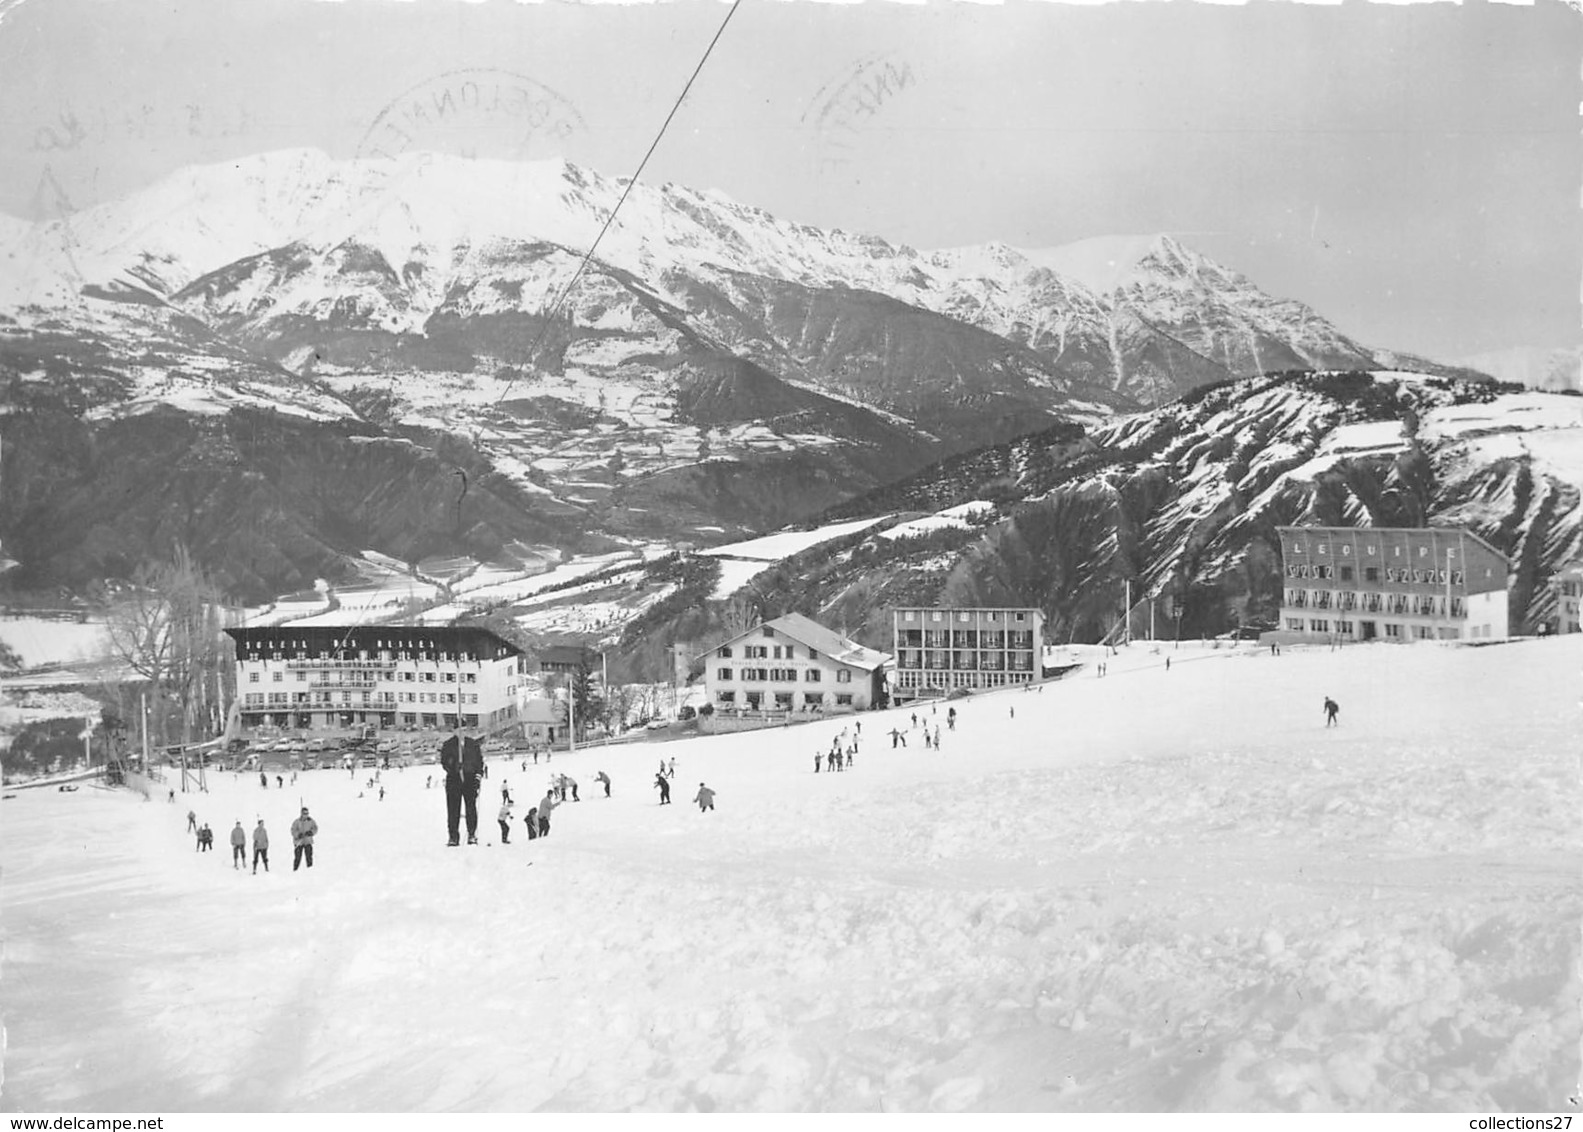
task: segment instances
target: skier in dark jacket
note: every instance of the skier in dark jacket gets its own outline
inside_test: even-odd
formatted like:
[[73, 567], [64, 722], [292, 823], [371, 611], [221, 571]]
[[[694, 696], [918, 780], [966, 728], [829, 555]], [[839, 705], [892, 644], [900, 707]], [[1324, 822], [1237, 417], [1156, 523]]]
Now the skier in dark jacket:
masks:
[[483, 765], [481, 744], [475, 736], [465, 734], [459, 727], [441, 746], [441, 764], [446, 773], [446, 798], [449, 847], [459, 845], [462, 810], [465, 802], [468, 844], [477, 844], [476, 834], [478, 821], [477, 800]]
[[611, 796], [611, 781], [608, 776], [604, 771], [600, 770], [595, 777], [595, 781], [601, 783], [604, 789], [604, 794], [607, 798]]
[[1327, 696], [1324, 700], [1324, 710], [1326, 718], [1326, 727], [1334, 726], [1338, 725], [1337, 717], [1339, 712], [1339, 705], [1333, 700]]
[[670, 804], [670, 788], [669, 783], [663, 772], [656, 775], [655, 784], [660, 792], [660, 805]]

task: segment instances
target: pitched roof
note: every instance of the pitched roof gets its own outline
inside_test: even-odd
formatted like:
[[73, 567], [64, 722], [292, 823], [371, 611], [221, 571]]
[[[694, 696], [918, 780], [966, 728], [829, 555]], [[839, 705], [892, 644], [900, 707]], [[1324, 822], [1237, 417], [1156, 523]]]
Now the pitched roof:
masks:
[[764, 627], [773, 628], [776, 633], [813, 649], [839, 663], [871, 672], [891, 660], [889, 655], [858, 644], [798, 613], [789, 613], [756, 626], [721, 644], [726, 645], [760, 634]]

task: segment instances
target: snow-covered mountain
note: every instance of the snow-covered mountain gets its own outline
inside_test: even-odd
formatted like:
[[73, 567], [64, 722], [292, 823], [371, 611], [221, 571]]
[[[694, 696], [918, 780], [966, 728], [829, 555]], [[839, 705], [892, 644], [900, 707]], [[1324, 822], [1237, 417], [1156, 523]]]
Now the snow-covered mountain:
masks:
[[1187, 635], [1273, 626], [1280, 595], [1278, 525], [1465, 526], [1511, 557], [1513, 631], [1535, 631], [1554, 616], [1554, 598], [1545, 583], [1559, 566], [1583, 558], [1583, 398], [1410, 373], [1350, 372], [1245, 378], [1200, 391], [1164, 407], [1085, 431], [1057, 429], [958, 457], [832, 511], [830, 519], [886, 514], [931, 514], [972, 500], [993, 502], [994, 513], [977, 513], [972, 525], [915, 540], [874, 540], [807, 563], [769, 601], [854, 628], [858, 640], [884, 640], [890, 608], [898, 604], [1040, 604], [1057, 639], [1095, 640], [1117, 623], [1129, 581], [1141, 621], [1168, 624], [1177, 612]]
[[[565, 550], [574, 529], [623, 540], [767, 529], [794, 522], [947, 457], [1052, 427], [1101, 426], [1126, 412], [1241, 373], [1377, 365], [1395, 357], [1356, 344], [1306, 306], [1264, 295], [1250, 281], [1164, 236], [1104, 240], [1025, 252], [999, 244], [928, 252], [794, 223], [707, 190], [625, 183], [558, 160], [517, 164], [414, 154], [393, 162], [335, 161], [316, 151], [285, 151], [180, 171], [129, 197], [35, 224], [0, 219], [0, 375], [8, 408], [50, 417], [29, 439], [50, 450], [16, 453], [20, 472], [39, 507], [74, 486], [73, 517], [124, 528], [91, 536], [87, 560], [66, 540], [33, 547], [32, 569], [108, 571], [169, 524], [157, 505], [181, 466], [229, 479], [208, 495], [256, 509], [250, 534], [292, 550], [228, 563], [228, 575], [246, 587], [332, 575], [351, 546], [401, 556], [494, 550], [539, 539]], [[400, 544], [366, 541], [376, 531], [397, 532], [412, 502], [353, 475], [353, 444], [380, 443], [401, 483], [447, 467], [497, 477], [478, 485], [479, 522], [427, 489]], [[129, 475], [90, 454], [110, 432], [135, 458], [149, 501], [104, 515], [94, 502]], [[310, 461], [302, 484], [291, 484], [254, 440], [256, 413], [291, 418], [285, 447]], [[233, 544], [194, 501], [188, 535], [225, 556]], [[586, 264], [584, 255], [627, 190], [620, 214]], [[17, 526], [21, 511], [0, 501], [0, 524]], [[304, 511], [304, 496], [338, 495]]]

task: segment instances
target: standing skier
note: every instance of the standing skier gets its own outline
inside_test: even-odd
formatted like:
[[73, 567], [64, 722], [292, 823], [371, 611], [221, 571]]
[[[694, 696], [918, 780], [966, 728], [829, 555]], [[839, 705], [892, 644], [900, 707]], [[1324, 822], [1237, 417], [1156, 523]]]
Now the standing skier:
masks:
[[1337, 717], [1339, 712], [1339, 706], [1334, 700], [1327, 696], [1324, 700], [1324, 711], [1326, 719], [1326, 728], [1338, 725]]
[[663, 772], [656, 775], [655, 784], [660, 793], [660, 805], [670, 804], [670, 788], [669, 783]]
[[261, 860], [267, 873], [269, 872], [268, 853], [268, 834], [262, 818], [260, 818], [253, 832], [253, 872], [256, 876], [256, 873]]
[[233, 869], [239, 869], [246, 861], [246, 845], [247, 837], [241, 822], [238, 819], [230, 835], [230, 841], [233, 851]]
[[308, 807], [303, 807], [299, 818], [293, 822], [290, 831], [293, 839], [294, 851], [293, 871], [297, 871], [298, 867], [305, 861], [310, 870], [313, 866], [313, 839], [318, 830], [317, 822], [310, 817]]
[[701, 782], [694, 800], [700, 807], [700, 812], [712, 811], [714, 807], [713, 800], [715, 792]]
[[595, 781], [603, 784], [604, 794], [607, 798], [611, 796], [611, 781], [606, 773], [602, 769], [595, 775]]

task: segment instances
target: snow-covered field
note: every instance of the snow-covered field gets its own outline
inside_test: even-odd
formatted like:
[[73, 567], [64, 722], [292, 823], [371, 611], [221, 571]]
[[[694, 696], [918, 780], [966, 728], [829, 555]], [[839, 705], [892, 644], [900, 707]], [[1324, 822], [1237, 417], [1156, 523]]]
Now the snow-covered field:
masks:
[[42, 618], [0, 618], [0, 640], [19, 653], [24, 668], [96, 659], [106, 656], [110, 650], [104, 623], [100, 621], [79, 622]]
[[[1578, 1083], [1580, 870], [1579, 687], [1583, 637], [1475, 648], [1383, 645], [1333, 651], [1150, 651], [1148, 645], [1040, 690], [969, 697], [937, 750], [925, 750], [906, 710], [867, 714], [855, 770], [813, 775], [811, 760], [851, 718], [758, 733], [557, 756], [583, 795], [555, 812], [550, 840], [523, 842], [520, 816], [543, 789], [548, 768], [492, 763], [477, 848], [445, 848], [442, 800], [423, 767], [385, 774], [382, 802], [359, 776], [313, 771], [282, 791], [226, 776], [174, 805], [96, 789], [25, 791], [3, 803], [6, 1110], [439, 1110], [1564, 1110]], [[235, 873], [227, 861], [227, 831], [262, 817], [273, 835], [272, 874]], [[286, 829], [302, 803], [321, 823], [314, 869], [292, 874]], [[493, 820], [504, 781], [518, 797], [517, 831], [503, 847]], [[220, 849], [200, 856], [183, 827], [189, 804], [213, 826]], [[674, 806], [657, 806], [652, 771], [660, 755], [678, 760]], [[719, 791], [715, 813], [687, 805], [701, 779]], [[1340, 728], [1323, 727], [1322, 696], [1340, 701]], [[608, 801], [593, 786], [600, 767], [615, 779]], [[893, 750], [887, 732], [908, 727], [909, 746]]]

